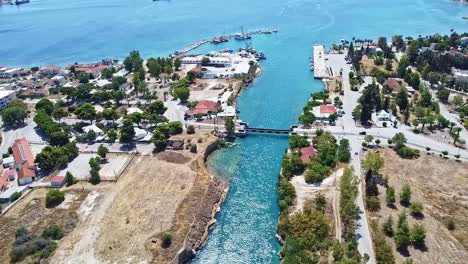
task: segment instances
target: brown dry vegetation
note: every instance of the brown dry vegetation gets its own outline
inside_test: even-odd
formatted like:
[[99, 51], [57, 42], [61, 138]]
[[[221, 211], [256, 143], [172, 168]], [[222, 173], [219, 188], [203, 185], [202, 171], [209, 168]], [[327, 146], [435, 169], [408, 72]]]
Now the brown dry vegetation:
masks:
[[[100, 193], [101, 199], [96, 199], [95, 204], [89, 217], [80, 223], [64, 246], [59, 247], [54, 257], [55, 263], [61, 263], [70, 260], [84, 262], [87, 258], [90, 263], [167, 263], [174, 259], [181, 248], [197, 248], [205, 232], [207, 224], [212, 218], [213, 206], [219, 202], [226, 186], [207, 173], [204, 161], [204, 152], [208, 145], [214, 143], [215, 139], [206, 131], [199, 131], [194, 135], [180, 135], [179, 138], [190, 139], [198, 145], [198, 154], [190, 153], [188, 149], [176, 152], [168, 151], [152, 156], [136, 156], [116, 184]], [[173, 239], [170, 248], [161, 248], [161, 232], [171, 234]], [[203, 143], [196, 143], [199, 137], [203, 137]]]
[[[376, 68], [383, 72], [389, 74], [393, 72], [385, 69], [385, 59], [383, 65], [375, 65], [374, 63], [374, 59], [372, 59], [370, 58], [365, 55], [366, 56], [363, 56], [361, 61], [360, 62], [361, 66], [360, 70], [362, 75], [370, 75], [370, 72], [375, 68]], [[394, 60], [392, 60], [392, 68], [394, 72], [397, 69], [398, 65], [398, 63]]]
[[[409, 247], [409, 257], [413, 258], [416, 263], [465, 263], [468, 256], [468, 176], [468, 165], [464, 163], [458, 163], [453, 160], [447, 160], [422, 153], [421, 157], [415, 160], [402, 159], [390, 149], [381, 149], [380, 151], [385, 160], [385, 164], [380, 174], [389, 177], [389, 185], [395, 188], [397, 201], [395, 209], [387, 207], [385, 200], [385, 188], [379, 186], [381, 206], [380, 211], [370, 214], [371, 220], [377, 220], [381, 223], [391, 214], [393, 218], [395, 230], [399, 212], [408, 210], [408, 220], [410, 227], [417, 223], [423, 225], [427, 231], [426, 242], [427, 251], [425, 251]], [[412, 194], [411, 200], [423, 202], [424, 208], [424, 218], [416, 219], [409, 214], [409, 210], [399, 204], [399, 193], [402, 186], [407, 183], [411, 186]], [[393, 239], [387, 239], [393, 247], [397, 263], [403, 263], [404, 256], [395, 250]], [[456, 228], [452, 232], [447, 229], [446, 224], [449, 219], [454, 220]]]
[[[45, 197], [48, 189], [36, 189], [30, 193], [9, 210], [4, 216], [0, 216], [0, 263], [9, 263], [11, 246], [15, 239], [15, 232], [17, 228], [24, 227], [28, 229], [30, 233], [36, 236], [40, 236], [43, 230], [51, 224], [56, 224], [62, 227], [66, 235], [74, 229], [78, 222], [78, 217], [76, 211], [88, 193], [86, 190], [79, 190], [67, 191], [67, 196], [73, 199], [67, 200], [56, 208], [49, 209], [45, 207]], [[57, 242], [60, 244], [64, 238]], [[24, 262], [28, 262], [27, 258]]]

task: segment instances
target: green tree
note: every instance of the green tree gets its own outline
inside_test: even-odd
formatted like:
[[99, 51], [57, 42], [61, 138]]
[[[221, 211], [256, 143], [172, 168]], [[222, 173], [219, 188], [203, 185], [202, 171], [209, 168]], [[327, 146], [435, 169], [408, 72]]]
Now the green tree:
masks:
[[416, 201], [411, 203], [410, 208], [411, 214], [414, 216], [421, 216], [424, 208], [422, 203], [418, 201]]
[[384, 159], [379, 153], [371, 151], [366, 154], [366, 157], [363, 163], [363, 167], [365, 171], [371, 171], [372, 175], [378, 175], [378, 174], [380, 170], [384, 165]]
[[224, 123], [225, 129], [228, 135], [230, 136], [234, 135], [235, 131], [235, 124], [232, 118], [228, 117], [229, 118], [226, 118]]
[[118, 136], [116, 130], [114, 129], [109, 129], [107, 133], [107, 135], [109, 139], [110, 142], [113, 143], [115, 142]]
[[2, 118], [3, 123], [7, 126], [15, 128], [22, 126], [24, 124], [24, 120], [27, 118], [28, 114], [27, 109], [19, 106], [9, 106], [1, 111], [0, 114]]
[[100, 183], [101, 179], [98, 171], [93, 169], [90, 172], [90, 176], [89, 181], [92, 185], [96, 185]]
[[289, 144], [291, 148], [300, 148], [307, 147], [311, 144], [307, 141], [307, 139], [308, 138], [297, 135], [291, 135], [289, 138]]
[[309, 111], [305, 111], [299, 118], [299, 122], [302, 124], [306, 126], [308, 126], [312, 125], [315, 121], [315, 116]]
[[68, 113], [62, 108], [58, 106], [54, 106], [54, 108], [52, 112], [52, 117], [58, 121], [60, 124], [61, 119], [68, 116]]
[[66, 175], [65, 176], [66, 185], [69, 186], [70, 186], [74, 184], [75, 184], [76, 180], [76, 179], [71, 172], [67, 171]]
[[98, 154], [101, 158], [105, 160], [107, 155], [109, 151], [109, 150], [105, 145], [101, 144], [98, 148]]
[[421, 225], [419, 224], [417, 224], [412, 228], [411, 233], [411, 242], [416, 246], [421, 246], [425, 244], [426, 232], [425, 228]]
[[53, 111], [54, 107], [54, 104], [49, 100], [45, 98], [43, 98], [37, 103], [36, 103], [35, 107], [36, 111], [40, 111], [41, 110], [45, 112], [49, 115], [51, 115]]
[[344, 138], [342, 140], [341, 138], [337, 151], [337, 157], [339, 161], [344, 162], [349, 162], [351, 155], [350, 151], [350, 147], [349, 140]]
[[451, 102], [451, 104], [455, 106], [455, 108], [459, 108], [460, 106], [464, 104], [464, 101], [462, 96], [461, 95], [458, 95], [454, 96]]
[[174, 62], [174, 66], [176, 71], [178, 71], [181, 66], [182, 62], [180, 58], [176, 58]]
[[54, 207], [58, 205], [64, 201], [65, 197], [65, 193], [57, 189], [55, 189], [48, 191], [48, 193], [46, 195], [46, 207], [51, 208], [49, 207]]
[[124, 119], [122, 127], [120, 133], [120, 143], [126, 144], [130, 144], [132, 143], [135, 136], [135, 132], [133, 124], [133, 122], [127, 118], [125, 119]]
[[399, 132], [400, 133], [396, 133], [392, 139], [392, 143], [395, 144], [396, 149], [400, 149], [405, 146], [406, 140], [406, 138], [403, 133]]
[[408, 246], [410, 242], [410, 231], [407, 223], [405, 220], [398, 228], [395, 235], [395, 243], [397, 248], [400, 249], [406, 249]]
[[75, 112], [75, 113], [77, 116], [79, 118], [83, 120], [87, 120], [91, 121], [95, 119], [96, 117], [96, 111], [93, 105], [89, 103], [85, 103], [79, 107]]
[[387, 186], [386, 193], [386, 201], [387, 205], [392, 205], [394, 204], [396, 200], [395, 195], [395, 189], [393, 187], [389, 186], [388, 188]]
[[63, 230], [62, 229], [59, 225], [53, 224], [44, 229], [42, 233], [42, 237], [46, 239], [57, 240], [63, 238], [64, 234]]
[[408, 92], [406, 88], [404, 87], [402, 87], [396, 96], [395, 101], [399, 108], [402, 113], [407, 109], [408, 105]]
[[407, 184], [405, 184], [402, 188], [400, 192], [400, 202], [405, 205], [408, 205], [410, 203], [411, 197], [411, 189], [409, 185]]
[[152, 138], [152, 142], [155, 146], [156, 151], [163, 151], [166, 147], [168, 139], [166, 135], [159, 130], [156, 130], [153, 134]]
[[113, 109], [111, 108], [107, 108], [102, 111], [102, 116], [105, 120], [109, 120], [113, 122], [119, 118], [119, 116], [117, 112]]
[[393, 227], [393, 219], [391, 215], [390, 215], [382, 225], [382, 228], [384, 232], [387, 236], [393, 236], [394, 232]]

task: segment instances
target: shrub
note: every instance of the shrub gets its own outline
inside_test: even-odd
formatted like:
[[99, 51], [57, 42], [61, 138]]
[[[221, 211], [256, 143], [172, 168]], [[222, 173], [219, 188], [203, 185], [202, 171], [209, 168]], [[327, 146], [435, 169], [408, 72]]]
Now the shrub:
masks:
[[410, 148], [406, 146], [400, 147], [402, 148], [397, 149], [397, 154], [401, 157], [407, 159], [409, 159], [416, 158], [420, 156], [419, 150]]
[[202, 137], [201, 139], [200, 137], [197, 141], [198, 143], [202, 143], [203, 141]]
[[387, 127], [387, 122], [384, 122], [382, 123], [383, 127]]
[[411, 231], [411, 241], [414, 245], [419, 246], [423, 245], [425, 244], [426, 232], [423, 226], [422, 225], [416, 224]]
[[393, 220], [391, 214], [387, 219], [382, 225], [382, 229], [387, 236], [393, 236], [394, 231], [393, 228]]
[[172, 240], [172, 235], [168, 233], [164, 233], [162, 236], [162, 246], [163, 248], [167, 248], [171, 246]]
[[426, 151], [430, 151], [432, 149], [430, 147], [426, 147]]
[[94, 185], [95, 185], [99, 184], [101, 180], [100, 177], [99, 172], [97, 170], [93, 169], [90, 172], [90, 177], [89, 182]]
[[197, 153], [197, 146], [198, 145], [194, 144], [192, 146], [191, 144], [190, 151], [192, 153]]
[[421, 202], [415, 201], [417, 202], [412, 202], [410, 206], [411, 214], [414, 216], [421, 216], [423, 211], [423, 204]]
[[446, 220], [446, 225], [447, 229], [451, 231], [455, 229], [455, 223], [452, 218], [450, 218]]
[[54, 207], [58, 205], [65, 200], [65, 193], [59, 190], [55, 189], [49, 191], [46, 196], [46, 207]]
[[405, 205], [408, 205], [410, 203], [411, 197], [411, 189], [409, 185], [407, 184], [405, 184], [402, 188], [400, 194], [400, 202]]
[[386, 201], [387, 205], [393, 205], [395, 202], [396, 201], [395, 196], [395, 190], [394, 188], [389, 186], [386, 190]]
[[42, 232], [42, 237], [46, 239], [58, 240], [62, 238], [64, 235], [64, 233], [61, 227], [55, 224], [53, 224], [48, 227]]
[[22, 193], [20, 192], [17, 192], [13, 193], [10, 197], [10, 202], [13, 202], [19, 199], [22, 195]]
[[187, 134], [194, 134], [195, 133], [195, 129], [193, 125], [189, 125], [187, 128]]
[[380, 201], [378, 197], [374, 196], [367, 196], [366, 199], [366, 206], [370, 211], [374, 211], [374, 212], [379, 210], [380, 208]]
[[446, 156], [448, 155], [448, 151], [442, 151], [442, 153], [445, 157]]

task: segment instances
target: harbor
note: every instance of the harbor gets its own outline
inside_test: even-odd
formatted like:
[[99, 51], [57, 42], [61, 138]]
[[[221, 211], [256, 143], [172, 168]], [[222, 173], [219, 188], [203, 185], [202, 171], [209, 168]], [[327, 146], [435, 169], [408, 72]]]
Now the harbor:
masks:
[[279, 29], [268, 29], [264, 30], [260, 30], [249, 32], [245, 32], [237, 33], [224, 36], [219, 36], [212, 38], [208, 39], [204, 39], [191, 44], [188, 46], [175, 52], [174, 55], [177, 56], [185, 55], [187, 53], [205, 44], [210, 43], [218, 43], [227, 42], [233, 38], [237, 40], [243, 40], [250, 39], [252, 35], [259, 34], [270, 34], [279, 32]]

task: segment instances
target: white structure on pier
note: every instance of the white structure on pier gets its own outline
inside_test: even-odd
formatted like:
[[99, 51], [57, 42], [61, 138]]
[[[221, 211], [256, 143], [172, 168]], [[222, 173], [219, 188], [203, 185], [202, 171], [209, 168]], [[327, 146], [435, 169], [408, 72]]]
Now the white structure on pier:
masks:
[[328, 75], [325, 63], [325, 57], [324, 46], [322, 45], [315, 45], [313, 48], [314, 71], [314, 78], [324, 78], [328, 77]]

